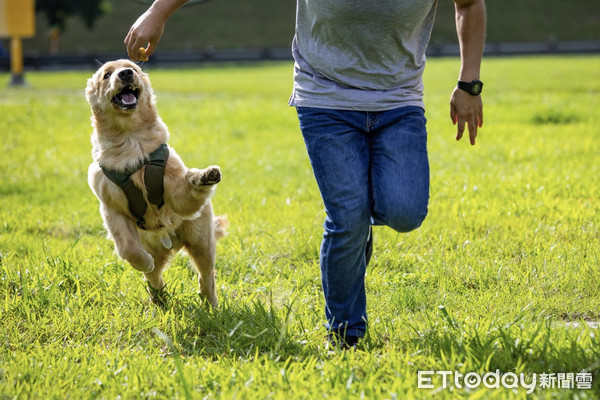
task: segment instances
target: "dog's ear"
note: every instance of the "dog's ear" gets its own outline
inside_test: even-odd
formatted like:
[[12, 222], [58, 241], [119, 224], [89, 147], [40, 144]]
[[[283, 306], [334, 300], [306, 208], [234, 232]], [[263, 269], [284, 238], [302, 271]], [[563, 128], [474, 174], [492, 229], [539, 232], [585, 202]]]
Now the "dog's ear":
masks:
[[96, 73], [95, 75], [87, 80], [87, 84], [84, 93], [85, 93], [85, 97], [88, 103], [94, 108], [95, 104], [95, 99], [97, 96], [97, 90], [95, 87], [95, 79]]

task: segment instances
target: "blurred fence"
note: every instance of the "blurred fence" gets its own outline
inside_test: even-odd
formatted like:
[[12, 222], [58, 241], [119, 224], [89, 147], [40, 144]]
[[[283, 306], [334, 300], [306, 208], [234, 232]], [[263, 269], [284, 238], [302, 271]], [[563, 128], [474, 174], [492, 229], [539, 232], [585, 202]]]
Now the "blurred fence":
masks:
[[[146, 64], [164, 67], [192, 66], [211, 63], [292, 60], [291, 49], [286, 48], [282, 49], [248, 49], [220, 50], [185, 52], [156, 52]], [[526, 55], [555, 54], [600, 54], [600, 41], [585, 41], [583, 42], [541, 42], [519, 43], [487, 43], [484, 52], [485, 56], [503, 56]], [[26, 70], [95, 69], [101, 63], [120, 58], [126, 58], [127, 54], [124, 50], [122, 53], [54, 55], [45, 55], [25, 54], [24, 62]], [[459, 50], [457, 45], [442, 45], [430, 44], [427, 53], [428, 57], [437, 57], [458, 56]], [[0, 58], [0, 70], [9, 71], [10, 67], [9, 57]]]
[[[484, 51], [484, 56], [500, 56], [523, 55], [552, 54], [600, 54], [600, 41], [574, 41], [572, 42], [526, 42], [504, 43], [486, 43]], [[459, 54], [459, 50], [458, 45], [439, 45], [431, 44], [428, 49], [427, 55], [430, 57], [441, 56], [451, 56]]]

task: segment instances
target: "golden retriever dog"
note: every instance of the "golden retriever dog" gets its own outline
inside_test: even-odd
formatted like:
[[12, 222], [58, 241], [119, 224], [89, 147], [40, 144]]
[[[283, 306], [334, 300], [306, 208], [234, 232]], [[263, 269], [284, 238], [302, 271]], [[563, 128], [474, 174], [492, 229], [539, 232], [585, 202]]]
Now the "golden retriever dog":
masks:
[[128, 60], [118, 60], [103, 64], [87, 82], [85, 94], [92, 111], [92, 150], [93, 162], [88, 169], [88, 183], [100, 203], [100, 212], [110, 237], [114, 242], [117, 253], [135, 269], [144, 273], [151, 299], [159, 305], [165, 302], [163, 272], [176, 252], [183, 248], [189, 254], [198, 273], [200, 293], [213, 307], [217, 307], [217, 297], [215, 291], [215, 272], [216, 240], [225, 235], [226, 217], [214, 217], [210, 200], [216, 185], [221, 179], [219, 166], [210, 166], [204, 169], [187, 168], [173, 149], [166, 145], [169, 135], [167, 127], [158, 115], [154, 96], [148, 76], [134, 63]]

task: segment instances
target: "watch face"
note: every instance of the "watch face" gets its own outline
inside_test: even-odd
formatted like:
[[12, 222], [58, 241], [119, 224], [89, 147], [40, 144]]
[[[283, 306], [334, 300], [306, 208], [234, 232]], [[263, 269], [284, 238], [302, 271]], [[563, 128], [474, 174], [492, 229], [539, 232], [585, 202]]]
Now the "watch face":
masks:
[[459, 88], [474, 96], [478, 95], [482, 92], [483, 84], [481, 81], [476, 79], [470, 82], [458, 81], [458, 88]]

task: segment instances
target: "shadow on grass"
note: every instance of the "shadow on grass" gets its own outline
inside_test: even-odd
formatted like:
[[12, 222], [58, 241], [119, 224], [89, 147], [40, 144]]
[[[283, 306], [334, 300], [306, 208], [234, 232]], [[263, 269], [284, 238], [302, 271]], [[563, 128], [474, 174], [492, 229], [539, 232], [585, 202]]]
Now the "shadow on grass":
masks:
[[273, 358], [285, 359], [291, 357], [296, 357], [306, 354], [306, 347], [289, 329], [294, 317], [291, 304], [278, 307], [273, 306], [271, 300], [267, 304], [258, 300], [236, 304], [226, 300], [221, 303], [218, 309], [212, 309], [197, 296], [182, 298], [175, 296], [170, 299], [169, 305], [160, 312], [168, 313], [167, 319], [173, 318], [173, 328], [167, 333], [155, 327], [153, 333], [165, 344], [164, 350], [184, 356], [199, 355], [211, 358], [229, 357], [249, 359], [258, 355], [268, 355]]
[[593, 390], [600, 392], [600, 343], [597, 329], [581, 320], [581, 324], [565, 324], [562, 320], [542, 315], [531, 317], [523, 310], [514, 319], [504, 322], [494, 319], [476, 322], [471, 320], [459, 321], [453, 317], [444, 306], [439, 306], [437, 315], [427, 315], [428, 323], [426, 327], [410, 326], [416, 334], [409, 347], [418, 349], [417, 353], [426, 355], [438, 361], [437, 369], [473, 371], [492, 371], [538, 373], [592, 373]]

